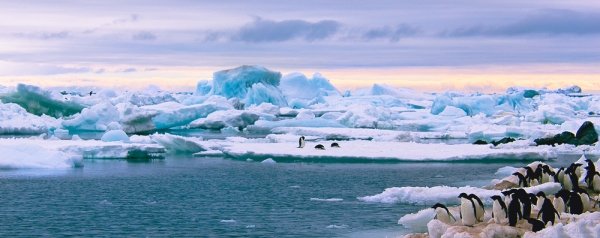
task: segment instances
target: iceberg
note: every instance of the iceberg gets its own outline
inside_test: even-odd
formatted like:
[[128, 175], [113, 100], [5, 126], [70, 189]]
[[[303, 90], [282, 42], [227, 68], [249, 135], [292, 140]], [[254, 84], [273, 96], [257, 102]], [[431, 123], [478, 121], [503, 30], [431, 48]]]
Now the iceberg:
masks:
[[205, 118], [202, 118], [195, 120], [188, 124], [188, 128], [195, 128], [216, 130], [220, 130], [227, 127], [231, 127], [236, 128], [241, 131], [248, 126], [253, 124], [259, 119], [259, 115], [255, 113], [241, 110], [224, 110], [222, 111], [217, 111], [210, 114]]
[[0, 103], [0, 135], [31, 135], [47, 133], [50, 130], [60, 127], [60, 120], [45, 115], [39, 116], [28, 113], [25, 109], [18, 105], [13, 103]]
[[292, 73], [283, 77], [279, 86], [287, 100], [292, 108], [304, 108], [310, 105], [323, 101], [321, 97], [328, 96], [341, 96], [340, 92], [324, 77], [320, 73], [315, 73], [311, 79], [309, 79], [304, 75], [300, 73]]
[[49, 91], [47, 91], [35, 86], [22, 84], [18, 84], [16, 92], [5, 94], [0, 96], [0, 100], [5, 103], [14, 103], [19, 105], [25, 109], [29, 113], [40, 116], [42, 115], [46, 115], [58, 118], [65, 116], [69, 116], [80, 112], [84, 107], [83, 105], [68, 100], [68, 98], [64, 98], [59, 94], [55, 94]]
[[287, 103], [282, 93], [278, 87], [281, 79], [281, 73], [277, 72], [271, 71], [261, 66], [250, 66], [247, 65], [236, 68], [215, 72], [213, 75], [212, 88], [208, 95], [218, 95], [227, 98], [237, 98], [242, 99], [246, 106], [253, 105], [257, 105], [265, 102], [280, 106], [286, 106]]

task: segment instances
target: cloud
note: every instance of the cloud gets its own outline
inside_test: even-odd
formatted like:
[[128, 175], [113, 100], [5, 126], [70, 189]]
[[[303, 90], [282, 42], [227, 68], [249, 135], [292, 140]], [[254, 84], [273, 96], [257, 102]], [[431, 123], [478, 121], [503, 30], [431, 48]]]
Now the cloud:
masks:
[[542, 10], [535, 14], [510, 24], [499, 26], [477, 26], [461, 28], [442, 34], [448, 36], [509, 36], [532, 35], [583, 35], [600, 34], [600, 13], [588, 13], [569, 10]]
[[25, 38], [37, 39], [46, 40], [60, 39], [64, 39], [70, 36], [71, 33], [67, 31], [61, 31], [57, 32], [46, 32], [26, 33], [19, 33], [15, 34], [16, 37]]
[[140, 19], [139, 15], [135, 14], [132, 14], [127, 17], [119, 18], [115, 19], [110, 22], [85, 30], [81, 33], [87, 34], [91, 34], [99, 30], [117, 25], [123, 24], [136, 22]]
[[119, 72], [124, 73], [132, 73], [137, 71], [137, 69], [135, 68], [128, 68], [120, 70], [119, 71]]
[[134, 40], [145, 41], [151, 41], [156, 39], [157, 38], [156, 35], [150, 32], [146, 31], [140, 31], [132, 36], [133, 41]]
[[331, 36], [337, 32], [341, 24], [332, 20], [324, 20], [316, 22], [310, 22], [302, 20], [291, 20], [277, 21], [267, 20], [260, 18], [255, 18], [255, 20], [239, 29], [233, 36], [232, 39], [234, 40], [246, 42], [281, 42], [296, 39], [301, 39], [307, 41], [312, 41], [321, 40]]
[[401, 38], [416, 35], [420, 30], [407, 24], [400, 24], [394, 27], [386, 26], [384, 27], [371, 29], [365, 32], [362, 36], [362, 38], [367, 40], [382, 39], [388, 39], [391, 41], [397, 41]]

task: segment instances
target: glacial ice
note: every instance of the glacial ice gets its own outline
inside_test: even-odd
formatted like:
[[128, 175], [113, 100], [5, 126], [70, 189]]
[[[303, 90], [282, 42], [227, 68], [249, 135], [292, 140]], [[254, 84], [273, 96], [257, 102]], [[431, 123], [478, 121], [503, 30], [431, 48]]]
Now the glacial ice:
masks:
[[227, 98], [237, 98], [242, 99], [246, 106], [253, 105], [257, 105], [266, 102], [285, 107], [287, 103], [281, 91], [278, 87], [280, 83], [281, 73], [277, 72], [271, 71], [261, 66], [251, 66], [245, 65], [237, 68], [220, 71], [213, 73], [212, 88], [209, 94], [223, 96]]
[[60, 127], [60, 121], [54, 118], [45, 115], [39, 116], [28, 113], [25, 109], [18, 105], [13, 103], [0, 103], [0, 134], [5, 135], [9, 135], [40, 134], [45, 133], [52, 129]]
[[107, 131], [102, 135], [101, 140], [101, 141], [108, 142], [120, 141], [123, 142], [129, 142], [129, 138], [127, 134], [122, 130], [118, 130], [111, 130]]
[[50, 91], [44, 90], [36, 86], [22, 84], [18, 84], [15, 92], [5, 94], [0, 96], [0, 100], [4, 103], [14, 103], [19, 105], [24, 108], [28, 112], [38, 116], [45, 115], [51, 116], [57, 118], [64, 116], [67, 116], [75, 114], [81, 111], [85, 107], [78, 103], [70, 101], [68, 97], [63, 98], [60, 94]]
[[[458, 195], [463, 192], [469, 194], [476, 194], [486, 204], [492, 204], [491, 196], [496, 195], [501, 195], [500, 190], [492, 190], [468, 186], [464, 187], [435, 186], [433, 187], [394, 187], [385, 189], [382, 193], [370, 196], [359, 197], [358, 199], [365, 202], [392, 203], [403, 203], [423, 205], [432, 205], [436, 203], [451, 204], [458, 204], [459, 202]], [[561, 185], [557, 183], [546, 183], [530, 187], [524, 188], [527, 192], [535, 194], [538, 192], [542, 191], [547, 194], [553, 194], [559, 191], [561, 187]]]

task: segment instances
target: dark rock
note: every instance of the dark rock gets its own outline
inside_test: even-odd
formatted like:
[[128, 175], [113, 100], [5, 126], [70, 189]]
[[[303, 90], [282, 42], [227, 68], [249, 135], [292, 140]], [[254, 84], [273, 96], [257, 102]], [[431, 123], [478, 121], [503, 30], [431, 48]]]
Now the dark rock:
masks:
[[578, 145], [590, 145], [596, 143], [598, 140], [598, 135], [594, 127], [593, 123], [589, 121], [585, 121], [582, 125], [578, 130], [575, 136], [578, 141]]
[[582, 125], [578, 130], [576, 136], [571, 132], [565, 131], [552, 137], [548, 138], [538, 138], [533, 141], [538, 145], [572, 144], [573, 145], [589, 145], [593, 144], [598, 141], [598, 135], [596, 131], [592, 122], [586, 121]]
[[488, 142], [481, 140], [477, 140], [472, 144], [479, 145], [484, 145], [488, 144]]
[[499, 145], [500, 144], [505, 144], [516, 141], [514, 138], [509, 137], [505, 137], [497, 141], [492, 141], [491, 143], [495, 146]]

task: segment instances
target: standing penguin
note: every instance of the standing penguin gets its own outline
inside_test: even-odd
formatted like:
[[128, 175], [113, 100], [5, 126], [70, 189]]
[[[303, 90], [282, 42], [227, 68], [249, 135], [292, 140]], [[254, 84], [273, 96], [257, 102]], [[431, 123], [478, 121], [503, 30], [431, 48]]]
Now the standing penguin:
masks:
[[495, 195], [490, 198], [493, 200], [492, 211], [492, 216], [494, 220], [495, 223], [500, 224], [501, 224], [503, 219], [507, 219], [508, 215], [507, 214], [507, 208], [504, 202], [499, 195]]
[[562, 184], [564, 184], [565, 169], [566, 168], [562, 167], [556, 172], [555, 179], [556, 181]]
[[436, 215], [433, 219], [437, 219], [447, 224], [452, 224], [456, 222], [456, 221], [455, 217], [451, 214], [446, 206], [442, 204], [438, 203], [437, 203], [431, 207], [436, 211]]
[[531, 201], [527, 192], [523, 189], [519, 189], [517, 192], [519, 202], [521, 203], [522, 209], [522, 215], [524, 219], [530, 218], [531, 212]]
[[521, 187], [529, 187], [528, 182], [525, 176], [518, 172], [516, 172], [511, 175], [517, 176], [518, 180], [518, 186]]
[[472, 226], [477, 223], [476, 212], [476, 206], [474, 201], [470, 199], [466, 193], [462, 193], [458, 196], [460, 199], [460, 217], [463, 225], [468, 226]]
[[555, 194], [554, 193], [553, 206], [559, 213], [566, 212], [566, 204], [570, 195], [569, 191], [565, 190], [566, 189], [562, 189]]
[[573, 191], [569, 193], [571, 194], [570, 195], [567, 204], [568, 212], [572, 214], [582, 214], [583, 212], [583, 206], [581, 198], [577, 192]]
[[592, 205], [590, 203], [590, 197], [588, 192], [580, 188], [575, 189], [577, 190], [573, 190], [578, 193], [582, 203], [583, 211], [581, 212], [585, 212], [590, 211]]
[[537, 232], [544, 229], [545, 227], [545, 226], [543, 222], [536, 219], [529, 218], [527, 219], [528, 223], [532, 225], [532, 230], [533, 232]]
[[546, 198], [545, 192], [541, 191], [536, 194], [536, 205], [535, 205], [537, 209], [541, 209], [542, 206]]
[[578, 176], [577, 176], [575, 172], [570, 171], [570, 173], [566, 173], [565, 176], [566, 176], [564, 180], [564, 186], [563, 186], [565, 189], [570, 191], [579, 188]]
[[517, 223], [521, 218], [522, 220], [521, 204], [519, 201], [519, 197], [517, 193], [513, 194], [512, 195], [511, 201], [508, 207], [508, 215], [509, 225], [515, 227]]
[[588, 188], [593, 191], [598, 192], [600, 192], [600, 172], [596, 171], [596, 172], [592, 174], [588, 174]]
[[302, 135], [299, 139], [299, 144], [298, 148], [304, 148], [305, 144], [305, 137], [303, 136]]
[[537, 217], [540, 218], [540, 215], [544, 224], [548, 224], [548, 222], [551, 222], [553, 226], [556, 218], [555, 213], [560, 220], [560, 215], [557, 210], [556, 210], [548, 198], [544, 198], [544, 200]]
[[479, 222], [483, 221], [483, 217], [485, 212], [484, 206], [482, 201], [479, 197], [474, 194], [469, 194], [468, 196], [470, 200], [474, 201], [476, 206], [476, 217]]

